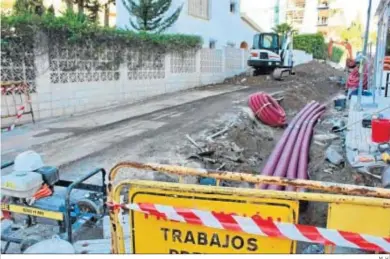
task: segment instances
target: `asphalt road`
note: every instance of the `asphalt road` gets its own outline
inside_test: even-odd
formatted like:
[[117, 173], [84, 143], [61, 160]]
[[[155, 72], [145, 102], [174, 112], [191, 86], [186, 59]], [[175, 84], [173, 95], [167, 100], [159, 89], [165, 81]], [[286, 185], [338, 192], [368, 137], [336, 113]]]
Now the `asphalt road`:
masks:
[[[64, 142], [58, 143], [58, 153], [51, 155], [60, 159], [78, 152], [86, 154], [74, 160], [61, 166], [61, 172], [64, 177], [71, 180], [96, 167], [102, 167], [108, 170], [117, 163], [123, 161], [154, 162], [159, 163], [188, 165], [186, 159], [177, 152], [178, 148], [186, 141], [185, 135], [197, 134], [206, 129], [211, 129], [221, 122], [227, 120], [241, 109], [246, 103], [249, 94], [259, 91], [274, 92], [281, 89], [277, 87], [264, 88], [250, 87], [236, 91], [206, 98], [197, 101], [156, 112], [150, 115], [143, 116], [84, 134], [80, 134], [68, 139]], [[135, 173], [130, 178], [153, 179], [154, 175], [143, 172]]]
[[[88, 114], [88, 120], [96, 121], [97, 126], [89, 127], [78, 127], [77, 123], [84, 125], [84, 120], [74, 120], [73, 124], [58, 122], [54, 125], [70, 125], [48, 130], [39, 130], [23, 132], [17, 139], [24, 143], [17, 151], [31, 149], [41, 154], [47, 164], [59, 166], [61, 179], [74, 180], [98, 167], [102, 167], [109, 171], [117, 162], [126, 161], [151, 162], [197, 166], [190, 163], [177, 152], [178, 147], [182, 146], [186, 140], [185, 135], [197, 134], [203, 130], [212, 128], [221, 121], [227, 120], [238, 112], [242, 106], [246, 106], [247, 98], [250, 94], [258, 91], [273, 92], [281, 90], [281, 84], [266, 80], [262, 86], [252, 86], [248, 87], [227, 85], [219, 85], [206, 89], [202, 88], [175, 94], [175, 100], [185, 99], [187, 95], [202, 94], [202, 91], [215, 92], [209, 96], [205, 95], [200, 99], [171, 107], [161, 106], [163, 108], [145, 114], [122, 119], [118, 122], [104, 125], [99, 121], [101, 114], [97, 112]], [[129, 172], [124, 178], [154, 179], [155, 175], [145, 172]], [[157, 98], [131, 107], [135, 111], [128, 114], [135, 114], [140, 105], [150, 104], [150, 107], [158, 103], [161, 98]], [[38, 137], [51, 139], [41, 144], [26, 143]], [[18, 153], [15, 151], [2, 154], [2, 160], [11, 159]], [[117, 116], [122, 111], [118, 109], [106, 114], [104, 118]], [[101, 182], [99, 177], [90, 180], [95, 183]], [[34, 129], [41, 128], [38, 122]], [[35, 135], [28, 138], [23, 136]], [[55, 136], [59, 136], [57, 140]]]

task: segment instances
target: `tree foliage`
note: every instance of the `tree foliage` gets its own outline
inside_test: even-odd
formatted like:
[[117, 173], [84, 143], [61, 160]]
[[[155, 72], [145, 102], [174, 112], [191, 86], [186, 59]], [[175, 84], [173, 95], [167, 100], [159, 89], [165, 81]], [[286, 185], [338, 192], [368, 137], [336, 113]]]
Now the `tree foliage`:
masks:
[[87, 1], [85, 7], [88, 11], [88, 18], [93, 22], [98, 22], [99, 16], [99, 14], [102, 8], [102, 6], [99, 1], [100, 0], [89, 0], [91, 1]]
[[174, 34], [158, 34], [146, 32], [137, 32], [100, 26], [96, 23], [90, 21], [86, 15], [80, 15], [69, 10], [59, 16], [54, 16], [53, 14], [46, 12], [41, 16], [33, 13], [24, 13], [7, 15], [1, 14], [1, 43], [5, 45], [9, 38], [17, 38], [25, 42], [33, 43], [36, 38], [37, 33], [43, 32], [49, 35], [56, 36], [58, 41], [66, 41], [70, 44], [82, 44], [86, 42], [93, 42], [97, 45], [110, 45], [114, 44], [137, 48], [157, 48], [162, 51], [170, 50], [171, 51], [182, 51], [202, 47], [202, 38], [194, 35]]
[[336, 46], [333, 46], [332, 52], [332, 56], [330, 57], [329, 57], [331, 61], [336, 62], [334, 63], [339, 63], [341, 60], [344, 54], [344, 49], [341, 48]]
[[351, 24], [348, 28], [340, 28], [338, 33], [341, 40], [344, 41], [348, 41], [351, 45], [354, 51], [362, 50], [363, 46], [363, 41], [362, 37], [364, 32], [364, 28], [359, 17], [357, 17]]
[[283, 23], [281, 24], [280, 24], [273, 28], [272, 29], [274, 32], [280, 35], [285, 35], [285, 34], [290, 32], [295, 33], [297, 32], [292, 26], [287, 23]]
[[132, 28], [138, 31], [151, 32], [155, 32], [159, 33], [164, 31], [173, 25], [178, 19], [182, 9], [183, 5], [179, 7], [171, 14], [167, 17], [165, 17], [171, 6], [172, 0], [140, 0], [136, 1], [132, 0], [122, 0], [123, 3], [130, 15], [129, 21]]
[[43, 4], [43, 0], [16, 0], [14, 5], [13, 8], [13, 12], [16, 14], [20, 14], [27, 13], [41, 15], [45, 12], [45, 8]]
[[305, 52], [313, 54], [313, 57], [319, 59], [325, 59], [326, 57], [326, 46], [325, 42], [324, 37], [321, 33], [316, 33], [318, 34], [304, 34], [298, 35], [293, 38], [293, 43], [294, 49], [297, 49], [305, 51]]

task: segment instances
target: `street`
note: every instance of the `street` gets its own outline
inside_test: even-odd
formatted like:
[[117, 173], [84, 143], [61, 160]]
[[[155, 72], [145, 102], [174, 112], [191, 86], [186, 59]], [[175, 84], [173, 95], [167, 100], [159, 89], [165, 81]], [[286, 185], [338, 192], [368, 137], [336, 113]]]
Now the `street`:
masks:
[[[59, 166], [61, 179], [74, 180], [97, 167], [102, 167], [108, 170], [117, 163], [123, 161], [155, 162], [159, 163], [180, 164], [186, 163], [185, 158], [176, 152], [178, 147], [186, 141], [185, 135], [212, 128], [215, 123], [234, 114], [241, 107], [246, 105], [247, 97], [252, 93], [259, 91], [274, 92], [281, 89], [277, 83], [272, 86], [260, 87], [253, 86], [249, 87], [228, 85], [219, 85], [206, 90], [202, 88], [190, 91], [181, 92], [173, 95], [176, 100], [183, 100], [177, 105], [172, 101], [170, 106], [160, 104], [164, 98], [166, 103], [171, 97], [165, 96], [134, 105], [126, 110], [127, 117], [123, 116], [121, 107], [107, 112], [102, 116], [100, 111], [86, 115], [81, 115], [81, 119], [87, 116], [90, 121], [97, 122], [92, 124], [85, 120], [75, 120], [80, 126], [76, 127], [74, 120], [69, 121], [65, 120], [39, 123], [22, 130], [22, 134], [15, 133], [11, 136], [3, 136], [2, 142], [8, 138], [12, 140], [3, 144], [9, 148], [2, 150], [2, 161], [10, 160], [19, 152], [31, 149], [41, 154], [46, 164]], [[113, 120], [113, 116], [118, 116], [119, 113], [120, 120], [106, 125], [101, 119]], [[152, 179], [152, 175], [142, 173], [134, 177], [138, 179]], [[199, 98], [185, 98], [189, 95], [193, 95], [200, 92]], [[22, 139], [21, 143], [13, 140]], [[138, 110], [144, 109], [143, 113]]]

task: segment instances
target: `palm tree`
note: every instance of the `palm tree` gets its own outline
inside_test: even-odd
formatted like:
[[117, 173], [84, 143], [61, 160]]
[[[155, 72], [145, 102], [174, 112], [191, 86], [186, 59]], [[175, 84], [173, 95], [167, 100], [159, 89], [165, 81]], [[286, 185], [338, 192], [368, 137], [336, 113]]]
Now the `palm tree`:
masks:
[[13, 6], [13, 11], [18, 14], [19, 13], [29, 13], [41, 15], [44, 13], [45, 9], [44, 5], [42, 0], [16, 0]]
[[68, 12], [69, 11], [73, 11], [73, 1], [71, 0], [66, 0], [64, 1], [66, 4]]
[[285, 34], [290, 32], [293, 33], [297, 32], [292, 26], [286, 23], [281, 23], [283, 24], [280, 24], [273, 28], [272, 29], [274, 32], [280, 35], [285, 35]]
[[99, 1], [100, 0], [91, 0], [93, 1], [87, 0], [85, 7], [88, 11], [88, 17], [91, 21], [96, 22], [98, 22], [99, 14], [101, 9], [101, 5]]
[[86, 6], [85, 0], [74, 0], [74, 3], [77, 4], [78, 8], [78, 14], [80, 15], [84, 14], [84, 10], [85, 4]]

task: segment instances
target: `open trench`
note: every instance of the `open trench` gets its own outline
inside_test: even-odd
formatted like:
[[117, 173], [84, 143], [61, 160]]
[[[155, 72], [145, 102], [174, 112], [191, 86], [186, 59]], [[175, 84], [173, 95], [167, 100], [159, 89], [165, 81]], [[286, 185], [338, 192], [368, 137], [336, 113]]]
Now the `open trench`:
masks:
[[[213, 154], [205, 158], [193, 155], [200, 151], [190, 143], [182, 147], [181, 152], [191, 160], [200, 162], [205, 169], [217, 169], [236, 172], [247, 172], [253, 174], [261, 174], [267, 160], [285, 129], [271, 127], [253, 121], [253, 116], [248, 115], [247, 103], [242, 103], [242, 110], [238, 114], [232, 115], [226, 120], [222, 120], [219, 126], [213, 129], [208, 129], [192, 137], [200, 146], [207, 150], [214, 150]], [[286, 112], [288, 123], [307, 104], [313, 100], [326, 106], [326, 110], [314, 127], [313, 135], [330, 133], [334, 120], [342, 120], [346, 118], [346, 111], [336, 111], [333, 106], [332, 99], [342, 91], [344, 87], [330, 80], [330, 77], [341, 76], [342, 72], [333, 69], [324, 64], [315, 62], [301, 66], [296, 69], [296, 75], [290, 77], [283, 94], [284, 99], [280, 103]], [[325, 150], [331, 145], [336, 146], [339, 152], [343, 155], [343, 139], [341, 135], [337, 139], [326, 142], [315, 141], [311, 138], [309, 150], [308, 178], [312, 180], [369, 186], [375, 186], [379, 184], [377, 180], [354, 171], [345, 163], [335, 165], [326, 160]], [[306, 208], [300, 211], [299, 223], [321, 227], [326, 227], [327, 211], [327, 203], [309, 202]], [[242, 182], [236, 182], [222, 181], [220, 185], [228, 187], [254, 188], [253, 184]], [[310, 244], [298, 242], [297, 252], [302, 253]], [[217, 132], [225, 132], [210, 141], [209, 137]]]
[[[181, 165], [189, 167], [200, 167], [208, 169], [218, 169], [236, 172], [247, 172], [253, 174], [259, 174], [272, 151], [285, 129], [269, 127], [261, 123], [255, 123], [248, 114], [247, 101], [240, 92], [231, 94], [238, 100], [233, 102], [225, 96], [210, 100], [206, 105], [210, 111], [201, 112], [205, 105], [199, 102], [199, 107], [195, 105], [188, 105], [188, 109], [197, 110], [195, 118], [181, 106], [180, 110], [186, 117], [168, 122], [169, 129], [164, 128], [145, 136], [138, 142], [126, 142], [116, 145], [113, 150], [109, 149], [100, 155], [96, 155], [62, 168], [64, 172], [78, 171], [86, 164], [101, 164], [108, 169], [117, 162], [127, 160]], [[328, 105], [325, 113], [314, 129], [314, 134], [329, 132], [332, 125], [332, 119], [336, 117], [342, 118], [344, 114], [333, 110], [331, 101], [333, 97], [343, 90], [344, 87], [330, 81], [329, 77], [342, 75], [342, 72], [335, 70], [324, 64], [315, 61], [308, 64], [297, 66], [294, 76], [289, 76], [282, 82], [273, 81], [266, 76], [254, 77], [240, 76], [227, 80], [226, 85], [238, 84], [250, 86], [259, 91], [263, 89], [282, 89], [284, 99], [280, 102], [287, 114], [287, 122], [291, 120], [308, 102], [315, 100]], [[374, 186], [378, 184], [370, 178], [354, 172], [347, 166], [335, 166], [325, 161], [325, 146], [318, 145], [312, 141], [310, 147], [310, 155], [308, 171], [310, 179], [314, 180]], [[309, 203], [307, 210], [300, 212], [299, 222], [303, 224], [326, 227], [327, 204]], [[130, 172], [125, 175], [125, 179], [141, 179], [159, 181], [177, 182], [177, 177], [172, 177], [165, 174], [146, 172]], [[183, 137], [187, 134], [205, 149], [214, 150], [213, 154], [205, 159], [196, 155], [200, 150]], [[255, 188], [251, 183], [239, 182], [221, 181], [222, 186], [230, 187]], [[101, 238], [102, 230], [99, 226], [80, 238], [80, 240]], [[197, 183], [199, 179], [192, 177], [187, 177], [184, 182], [191, 183]], [[302, 252], [308, 245], [299, 243], [297, 252]], [[220, 131], [225, 132], [209, 141], [208, 137]], [[220, 112], [216, 113], [214, 105], [219, 107]], [[226, 99], [221, 106], [219, 99]], [[165, 145], [160, 144], [162, 138]], [[341, 140], [335, 140], [341, 145]]]

